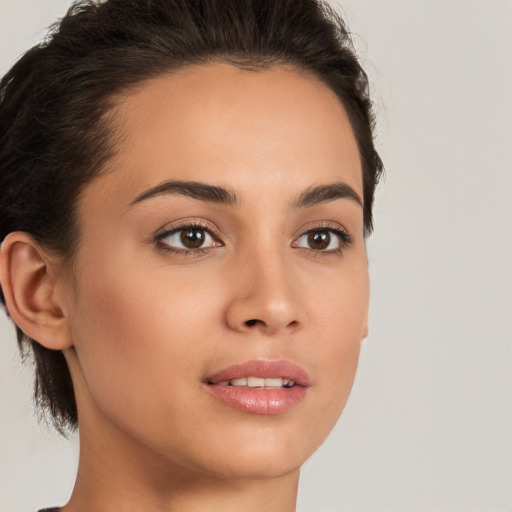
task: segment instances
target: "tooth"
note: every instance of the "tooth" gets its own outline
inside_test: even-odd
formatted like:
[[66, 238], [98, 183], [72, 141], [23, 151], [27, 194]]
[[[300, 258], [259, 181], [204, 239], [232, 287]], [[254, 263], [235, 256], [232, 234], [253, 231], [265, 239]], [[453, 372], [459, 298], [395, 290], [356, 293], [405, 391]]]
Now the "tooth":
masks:
[[265, 385], [265, 378], [249, 377], [247, 379], [247, 383], [248, 387], [264, 387]]
[[229, 380], [225, 380], [227, 381], [222, 381], [217, 383], [217, 385], [222, 386], [228, 386], [229, 384]]
[[289, 387], [291, 387], [295, 385], [295, 381], [294, 380], [290, 380], [288, 384]]
[[283, 379], [283, 386], [288, 386], [290, 381], [289, 379]]
[[265, 387], [282, 387], [283, 385], [283, 379], [281, 378], [266, 378], [265, 377], [264, 382]]
[[248, 382], [248, 379], [246, 378], [239, 378], [235, 379], [232, 379], [228, 382], [233, 386], [247, 386]]

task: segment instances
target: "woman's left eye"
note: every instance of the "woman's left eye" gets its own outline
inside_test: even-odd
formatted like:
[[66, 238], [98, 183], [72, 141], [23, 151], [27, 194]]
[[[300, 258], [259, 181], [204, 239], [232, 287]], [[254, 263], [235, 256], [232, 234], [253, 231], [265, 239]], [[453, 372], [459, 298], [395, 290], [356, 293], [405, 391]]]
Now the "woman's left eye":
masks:
[[318, 229], [310, 230], [299, 237], [293, 244], [296, 247], [304, 248], [315, 251], [328, 252], [340, 252], [344, 247], [350, 243], [350, 238], [348, 233], [337, 230], [320, 228]]
[[191, 251], [210, 248], [218, 245], [207, 229], [199, 226], [187, 226], [187, 227], [176, 229], [158, 236], [157, 241], [167, 249], [181, 251]]

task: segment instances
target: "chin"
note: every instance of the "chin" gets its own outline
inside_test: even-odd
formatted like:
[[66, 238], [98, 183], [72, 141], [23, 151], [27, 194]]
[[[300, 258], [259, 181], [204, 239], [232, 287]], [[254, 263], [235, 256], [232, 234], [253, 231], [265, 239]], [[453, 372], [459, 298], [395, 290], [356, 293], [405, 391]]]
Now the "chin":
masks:
[[259, 480], [280, 478], [299, 470], [306, 459], [295, 457], [287, 457], [284, 455], [278, 455], [272, 454], [246, 460], [245, 458], [239, 458], [222, 463], [217, 466], [213, 470], [206, 470], [210, 475], [222, 479]]
[[203, 468], [213, 476], [234, 479], [270, 479], [282, 477], [299, 470], [302, 465], [320, 445], [325, 436], [320, 439], [316, 436], [307, 438], [307, 433], [302, 431], [302, 435], [276, 435], [276, 433], [259, 431], [249, 440], [238, 437], [236, 441], [222, 446], [208, 454], [207, 460], [203, 460]]

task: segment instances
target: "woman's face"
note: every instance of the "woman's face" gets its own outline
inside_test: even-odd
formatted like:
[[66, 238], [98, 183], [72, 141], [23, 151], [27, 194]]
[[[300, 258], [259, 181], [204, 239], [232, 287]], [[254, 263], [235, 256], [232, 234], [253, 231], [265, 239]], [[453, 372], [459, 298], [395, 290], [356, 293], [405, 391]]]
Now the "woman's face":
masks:
[[75, 348], [65, 351], [75, 382], [82, 432], [108, 440], [109, 445], [137, 446], [141, 453], [179, 467], [217, 476], [265, 477], [283, 475], [299, 467], [330, 432], [344, 407], [354, 379], [361, 342], [366, 333], [369, 287], [363, 232], [362, 175], [357, 146], [346, 113], [334, 93], [316, 79], [280, 67], [251, 73], [223, 63], [190, 68], [146, 82], [121, 99], [113, 115], [119, 138], [117, 153], [107, 171], [85, 188], [78, 205], [80, 240], [69, 290], [69, 326]]

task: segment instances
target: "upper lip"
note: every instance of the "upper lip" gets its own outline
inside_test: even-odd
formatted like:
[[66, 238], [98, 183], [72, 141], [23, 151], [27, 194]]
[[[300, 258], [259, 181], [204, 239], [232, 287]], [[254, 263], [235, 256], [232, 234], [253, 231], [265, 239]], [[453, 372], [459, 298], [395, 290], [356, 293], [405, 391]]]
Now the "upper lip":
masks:
[[295, 363], [287, 360], [276, 360], [272, 361], [266, 360], [251, 360], [228, 367], [208, 377], [205, 382], [213, 384], [234, 379], [252, 376], [262, 378], [280, 377], [295, 381], [295, 384], [306, 387], [311, 385], [309, 376], [305, 370]]

